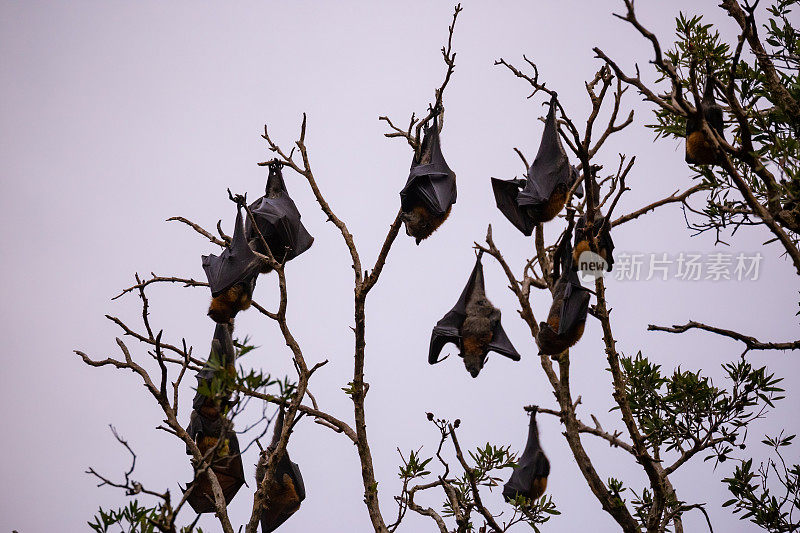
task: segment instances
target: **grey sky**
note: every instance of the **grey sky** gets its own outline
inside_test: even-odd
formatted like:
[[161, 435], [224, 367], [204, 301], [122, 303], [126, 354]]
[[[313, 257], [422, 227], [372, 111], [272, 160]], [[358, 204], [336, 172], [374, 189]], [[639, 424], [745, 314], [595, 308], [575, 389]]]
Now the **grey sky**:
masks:
[[[188, 480], [192, 473], [181, 442], [155, 429], [162, 415], [133, 374], [85, 367], [71, 351], [78, 348], [97, 358], [117, 354], [114, 339], [121, 332], [102, 316], [108, 312], [136, 324], [140, 313], [138, 297], [109, 301], [139, 273], [203, 277], [200, 256], [216, 249], [185, 227], [164, 219], [182, 214], [210, 229], [220, 218], [229, 233], [235, 212], [224, 189], [259, 195], [267, 173], [254, 164], [270, 157], [260, 136], [264, 122], [284, 147], [296, 139], [302, 111], [308, 113], [308, 147], [320, 188], [355, 236], [362, 255], [371, 263], [394, 216], [411, 158], [403, 142], [383, 138], [383, 113], [404, 124], [412, 111], [423, 112], [445, 70], [439, 53], [453, 9], [449, 2], [238, 2], [234, 5], [187, 2], [0, 2], [0, 136], [3, 318], [1, 328], [6, 354], [0, 397], [6, 407], [4, 438], [0, 442], [0, 530], [81, 531], [98, 506], [122, 505], [125, 496], [82, 473], [89, 465], [116, 477], [128, 463], [106, 426], [112, 422], [140, 455], [135, 477], [156, 491]], [[522, 449], [526, 432], [525, 404], [556, 405], [501, 271], [488, 257], [485, 261], [488, 297], [503, 311], [505, 329], [524, 358], [518, 364], [492, 354], [478, 379], [471, 379], [456, 356], [432, 368], [425, 362], [431, 326], [454, 304], [473, 264], [472, 242], [484, 238], [487, 222], [510, 263], [519, 271], [532, 246], [495, 208], [488, 179], [520, 175], [521, 166], [512, 146], [534, 154], [541, 134], [542, 95], [527, 101], [528, 87], [492, 62], [501, 56], [518, 65], [527, 53], [576, 121], [584, 122], [588, 104], [582, 84], [600, 67], [590, 48], [597, 44], [629, 69], [637, 60], [648, 75], [649, 49], [630, 28], [610, 15], [622, 2], [464, 2], [454, 41], [458, 67], [445, 95], [444, 156], [458, 175], [459, 197], [448, 223], [420, 247], [401, 234], [368, 304], [368, 424], [385, 518], [395, 513], [397, 448], [432, 454], [437, 437], [424, 412], [462, 420], [461, 443], [471, 448], [489, 441]], [[758, 282], [608, 282], [618, 348], [628, 355], [640, 350], [665, 367], [703, 368], [708, 375], [720, 376], [719, 363], [737, 358], [741, 346], [700, 333], [673, 336], [645, 332], [646, 325], [702, 320], [771, 340], [797, 339], [797, 278], [762, 231], [740, 231], [728, 252], [763, 252], [762, 275]], [[290, 324], [309, 361], [331, 360], [310, 385], [323, 408], [350, 422], [353, 408], [341, 390], [352, 374], [352, 270], [338, 232], [323, 218], [304, 180], [287, 171], [287, 184], [316, 243], [289, 266]], [[367, 531], [356, 450], [342, 436], [304, 420], [290, 442], [291, 457], [302, 467], [309, 498], [281, 531]], [[627, 212], [692, 183], [679, 144], [653, 141], [650, 113], [631, 90], [624, 107], [636, 109], [635, 125], [606, 145], [600, 158], [607, 170], [615, 166], [618, 151], [638, 156], [618, 213]], [[562, 513], [547, 525], [546, 531], [616, 530], [583, 481], [554, 419], [541, 417], [542, 442], [553, 466], [549, 489]], [[207, 352], [214, 325], [206, 316], [207, 290], [160, 287], [151, 291], [152, 321], [174, 343], [185, 337], [199, 355]], [[672, 205], [614, 233], [619, 252], [713, 251], [713, 235], [691, 238], [679, 209]], [[572, 391], [583, 396], [583, 414], [596, 413], [608, 429], [616, 427], [598, 323], [590, 320], [583, 341], [572, 351]], [[719, 480], [732, 468], [730, 461], [716, 470], [697, 457], [673, 479], [682, 500], [706, 502], [717, 531], [744, 531], [748, 527], [718, 507], [728, 496]], [[245, 361], [279, 375], [292, 372], [288, 351], [275, 325], [250, 311], [237, 319], [237, 335], [249, 334], [260, 348]], [[799, 404], [796, 354], [750, 354], [755, 364], [769, 363], [791, 392], [766, 422], [752, 425], [749, 452], [760, 453], [759, 436], [795, 419]], [[668, 43], [680, 8], [699, 9], [731, 31], [713, 2], [641, 2], [640, 19]], [[601, 475], [623, 478], [638, 490], [645, 479], [627, 455], [586, 438]], [[251, 490], [244, 488], [229, 508], [235, 523], [245, 522], [252, 504]], [[276, 301], [275, 277], [261, 277], [255, 299], [268, 306]], [[547, 313], [549, 294], [533, 296], [537, 318]], [[187, 379], [181, 418], [188, 422], [192, 379]], [[411, 516], [405, 531], [425, 531], [431, 525]], [[252, 449], [243, 461], [250, 481], [257, 454]], [[687, 516], [687, 531], [701, 529], [700, 514]], [[486, 497], [495, 509], [502, 509], [498, 490]], [[555, 222], [545, 230], [551, 242], [561, 228]], [[441, 496], [421, 501], [438, 507]], [[148, 357], [131, 341], [135, 355]]]

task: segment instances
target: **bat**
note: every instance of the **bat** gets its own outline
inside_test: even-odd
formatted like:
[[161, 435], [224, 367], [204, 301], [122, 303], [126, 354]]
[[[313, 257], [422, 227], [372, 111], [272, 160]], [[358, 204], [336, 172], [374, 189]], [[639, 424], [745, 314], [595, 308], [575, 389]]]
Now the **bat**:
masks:
[[614, 244], [610, 234], [610, 222], [604, 217], [600, 216], [596, 216], [591, 227], [587, 227], [587, 221], [584, 214], [578, 220], [575, 226], [575, 242], [573, 250], [573, 264], [579, 270], [583, 270], [579, 257], [583, 252], [591, 250], [589, 240], [593, 238], [596, 239], [598, 254], [606, 261], [606, 271], [611, 272], [614, 261], [613, 254]]
[[[229, 324], [217, 324], [208, 361], [204, 367], [197, 375], [198, 385], [203, 382], [210, 384], [214, 377], [221, 369], [231, 376], [235, 375], [235, 351], [231, 335], [231, 329]], [[193, 409], [206, 417], [213, 418], [218, 417], [229, 404], [229, 395], [219, 398], [213, 398], [200, 393], [199, 386], [193, 401]], [[208, 363], [213, 361], [213, 365]]]
[[448, 217], [457, 197], [456, 174], [448, 167], [441, 150], [437, 119], [434, 115], [431, 125], [426, 125], [419, 156], [413, 158], [408, 181], [400, 193], [401, 199], [401, 219], [404, 223], [407, 235], [414, 237], [417, 245], [439, 228]]
[[722, 137], [724, 128], [722, 107], [715, 101], [714, 94], [715, 77], [709, 72], [706, 80], [703, 97], [700, 106], [696, 113], [687, 117], [686, 128], [686, 137], [685, 160], [688, 164], [707, 165], [713, 165], [718, 163], [718, 156], [713, 142], [702, 129], [702, 116], [710, 127]]
[[514, 501], [519, 496], [524, 496], [532, 501], [540, 498], [545, 491], [550, 470], [550, 464], [540, 445], [535, 409], [530, 415], [529, 430], [526, 446], [518, 461], [518, 465], [514, 470], [508, 482], [504, 485], [503, 496], [509, 501]]
[[[193, 410], [190, 417], [190, 422], [186, 430], [190, 437], [196, 442], [201, 453], [205, 456], [216, 446], [211, 462], [211, 467], [218, 479], [227, 503], [230, 502], [244, 482], [244, 475], [238, 440], [230, 422], [222, 415], [229, 401], [228, 396], [214, 398], [201, 394], [198, 390], [193, 401]], [[217, 324], [212, 344], [209, 361], [197, 375], [198, 383], [205, 381], [210, 382], [220, 369], [226, 372], [234, 372], [235, 353], [231, 333], [231, 327], [226, 324]], [[210, 481], [206, 473], [201, 473], [185, 487], [184, 492], [193, 487], [187, 499], [192, 508], [198, 513], [215, 512], [214, 499]], [[220, 436], [225, 440], [217, 447]], [[187, 455], [191, 453], [187, 446]]]
[[[229, 422], [224, 417], [208, 418], [193, 410], [187, 432], [196, 442], [201, 453], [205, 456], [216, 446], [219, 438], [224, 438], [223, 443], [217, 447], [210, 461], [211, 468], [218, 480], [227, 504], [229, 504], [245, 481], [238, 439]], [[184, 493], [191, 490], [187, 500], [194, 511], [199, 514], [215, 512], [214, 498], [210, 480], [207, 474], [203, 472], [198, 474], [184, 489]]]
[[439, 362], [439, 356], [442, 349], [448, 342], [458, 346], [466, 368], [473, 378], [477, 377], [485, 362], [489, 351], [493, 351], [519, 362], [521, 357], [511, 343], [502, 327], [500, 320], [501, 316], [500, 310], [494, 307], [486, 297], [483, 270], [480, 252], [467, 283], [454, 307], [437, 323], [432, 332], [428, 360], [431, 365]]
[[554, 257], [553, 276], [557, 278], [553, 293], [553, 301], [548, 315], [547, 322], [541, 322], [539, 332], [536, 338], [541, 354], [556, 356], [578, 342], [582, 336], [587, 315], [590, 296], [589, 290], [583, 287], [572, 264], [573, 255], [571, 244], [573, 223], [571, 219], [567, 230], [564, 234]]
[[[269, 164], [269, 172], [266, 188], [266, 194], [249, 206], [258, 227], [275, 259], [283, 263], [296, 257], [310, 248], [314, 240], [301, 222], [301, 216], [295, 204], [289, 195], [282, 174], [282, 163], [272, 160]], [[248, 217], [245, 226], [245, 234], [250, 245], [255, 251], [267, 256], [267, 251]], [[265, 263], [261, 267], [261, 273], [268, 273], [272, 268]]]
[[[526, 236], [530, 236], [534, 227], [538, 224], [552, 220], [564, 208], [569, 190], [579, 178], [578, 170], [571, 166], [559, 136], [556, 115], [556, 95], [551, 100], [539, 149], [534, 161], [528, 170], [527, 179], [501, 180], [493, 177], [491, 181], [497, 206], [510, 222]], [[576, 190], [576, 195], [582, 196], [582, 192]]]
[[[276, 530], [298, 510], [306, 495], [303, 480], [298, 465], [290, 460], [287, 451], [278, 461], [272, 482], [268, 488], [268, 501], [266, 506], [262, 509], [261, 522], [262, 533], [268, 533]], [[281, 406], [275, 426], [272, 442], [264, 453], [269, 454], [277, 447], [284, 424], [284, 412]], [[265, 465], [259, 463], [256, 473], [256, 481], [260, 484], [265, 476], [266, 470]]]
[[247, 241], [242, 220], [241, 209], [237, 208], [236, 224], [230, 245], [218, 256], [214, 255], [202, 256], [202, 262], [212, 294], [212, 300], [207, 314], [216, 322], [221, 323], [229, 323], [239, 311], [249, 308], [256, 281], [262, 262], [252, 251]]

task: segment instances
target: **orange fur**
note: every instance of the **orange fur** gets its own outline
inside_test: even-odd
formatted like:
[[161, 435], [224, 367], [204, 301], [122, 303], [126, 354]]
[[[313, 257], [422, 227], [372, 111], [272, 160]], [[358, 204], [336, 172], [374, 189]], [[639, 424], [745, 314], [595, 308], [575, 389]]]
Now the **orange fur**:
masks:
[[689, 134], [686, 139], [686, 162], [693, 164], [715, 164], [717, 159], [713, 144], [706, 136], [702, 129]]
[[534, 223], [542, 223], [550, 221], [555, 218], [565, 205], [567, 197], [568, 189], [564, 184], [558, 184], [552, 192], [550, 197], [546, 203], [533, 206], [528, 206], [527, 210], [530, 217]]
[[571, 330], [559, 335], [558, 330], [560, 323], [560, 308], [562, 304], [554, 307], [558, 308], [557, 313], [552, 307], [546, 323], [540, 323], [540, 331], [537, 340], [540, 346], [541, 353], [545, 353], [551, 355], [557, 355], [575, 345], [583, 335], [585, 327], [585, 322], [579, 323]]
[[275, 524], [280, 516], [285, 514], [292, 515], [300, 506], [300, 501], [293, 482], [291, 478], [288, 474], [284, 474], [280, 483], [276, 481], [271, 484], [268, 497], [269, 502], [268, 506], [263, 509], [262, 520], [269, 524]]
[[447, 211], [441, 216], [437, 216], [433, 214], [425, 207], [420, 205], [413, 208], [410, 213], [404, 213], [403, 220], [405, 224], [407, 234], [415, 238], [418, 243], [433, 234], [444, 222], [449, 216], [452, 206], [448, 207]]
[[556, 217], [563, 208], [566, 202], [568, 189], [564, 186], [558, 185], [554, 190], [549, 200], [545, 205], [542, 211], [543, 218], [540, 222], [546, 222], [551, 220]]
[[546, 489], [547, 485], [547, 478], [545, 477], [534, 478], [531, 488], [530, 493], [528, 497], [532, 500], [538, 500], [544, 493]]
[[[583, 240], [576, 244], [573, 250], [573, 265], [577, 266], [579, 263], [579, 259], [581, 254], [587, 251], [590, 251], [590, 246], [588, 240]], [[607, 260], [607, 250], [604, 248], [600, 248], [597, 254], [605, 260]]]
[[208, 312], [208, 316], [218, 323], [228, 323], [235, 317], [238, 312], [249, 308], [252, 301], [248, 283], [243, 282], [239, 282], [217, 296], [213, 297]]
[[491, 332], [487, 334], [471, 336], [466, 336], [462, 338], [462, 342], [463, 350], [465, 355], [478, 355], [483, 356], [485, 353], [488, 345], [492, 339], [492, 334]]

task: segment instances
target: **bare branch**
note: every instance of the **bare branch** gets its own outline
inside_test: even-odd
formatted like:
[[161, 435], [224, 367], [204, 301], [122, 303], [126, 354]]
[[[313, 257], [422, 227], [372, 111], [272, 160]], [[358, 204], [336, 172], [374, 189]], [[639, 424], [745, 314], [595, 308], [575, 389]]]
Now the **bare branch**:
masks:
[[796, 350], [800, 349], [800, 340], [785, 342], [762, 342], [753, 337], [734, 331], [711, 326], [695, 321], [690, 321], [683, 325], [674, 325], [670, 327], [654, 325], [652, 324], [648, 325], [648, 331], [660, 331], [679, 334], [687, 331], [691, 329], [698, 329], [734, 339], [745, 344], [747, 351], [752, 350]]

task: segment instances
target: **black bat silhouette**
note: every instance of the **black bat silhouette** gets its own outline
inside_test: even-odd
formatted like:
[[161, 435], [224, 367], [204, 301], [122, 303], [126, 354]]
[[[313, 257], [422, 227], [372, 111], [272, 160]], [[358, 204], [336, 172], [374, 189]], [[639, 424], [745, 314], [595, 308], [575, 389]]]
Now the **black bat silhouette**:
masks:
[[[507, 219], [525, 235], [530, 236], [536, 224], [553, 220], [565, 205], [569, 190], [579, 178], [577, 170], [571, 166], [559, 136], [556, 118], [557, 97], [553, 94], [538, 152], [534, 161], [528, 170], [527, 179], [501, 180], [493, 177], [491, 181], [497, 206]], [[580, 185], [576, 192], [576, 196], [582, 196], [583, 192]]]
[[441, 150], [437, 119], [435, 115], [431, 125], [426, 125], [419, 155], [413, 158], [408, 181], [400, 193], [401, 199], [401, 218], [405, 226], [407, 235], [414, 237], [417, 244], [431, 235], [446, 220], [457, 197], [456, 176], [446, 163]]
[[473, 377], [477, 377], [485, 362], [489, 351], [493, 351], [519, 362], [521, 357], [511, 343], [502, 327], [500, 320], [501, 314], [486, 297], [482, 264], [480, 252], [468, 281], [459, 299], [453, 308], [437, 323], [432, 332], [428, 358], [430, 365], [439, 362], [439, 356], [442, 349], [448, 342], [458, 346], [466, 368]]
[[524, 496], [532, 501], [540, 498], [546, 490], [547, 481], [550, 471], [550, 464], [540, 445], [539, 440], [538, 428], [536, 420], [536, 409], [530, 415], [528, 438], [525, 449], [517, 462], [518, 466], [514, 470], [508, 482], [504, 486], [503, 495], [508, 501], [513, 501], [519, 496]]
[[715, 77], [709, 72], [705, 84], [703, 97], [700, 106], [696, 113], [689, 116], [686, 123], [686, 137], [685, 162], [692, 164], [713, 165], [718, 163], [718, 157], [712, 141], [702, 129], [702, 117], [704, 117], [709, 126], [722, 137], [724, 128], [722, 107], [715, 101], [714, 94]]
[[256, 256], [248, 244], [245, 234], [242, 218], [241, 209], [237, 207], [237, 216], [233, 235], [230, 245], [218, 256], [211, 254], [207, 256], [202, 256], [203, 267], [207, 276], [212, 295], [212, 301], [207, 314], [218, 323], [226, 323], [233, 319], [239, 311], [247, 309], [250, 305], [257, 277], [262, 264], [261, 259]]
[[[269, 164], [269, 172], [266, 188], [266, 194], [249, 206], [258, 227], [275, 259], [280, 262], [288, 261], [308, 250], [313, 243], [314, 239], [308, 232], [301, 221], [301, 216], [295, 204], [289, 195], [282, 174], [282, 163], [272, 160]], [[249, 218], [245, 225], [245, 233], [252, 249], [264, 255], [268, 254], [263, 244]], [[260, 271], [264, 273], [271, 271], [271, 267], [264, 262]]]
[[[272, 483], [268, 488], [268, 505], [263, 508], [260, 520], [263, 533], [268, 533], [274, 531], [293, 515], [299, 508], [306, 495], [302, 476], [297, 464], [291, 461], [287, 450], [278, 461]], [[271, 453], [278, 444], [284, 423], [284, 412], [281, 406], [275, 426], [272, 443], [264, 453]], [[256, 481], [260, 484], [265, 474], [265, 469], [262, 464], [256, 471]]]

